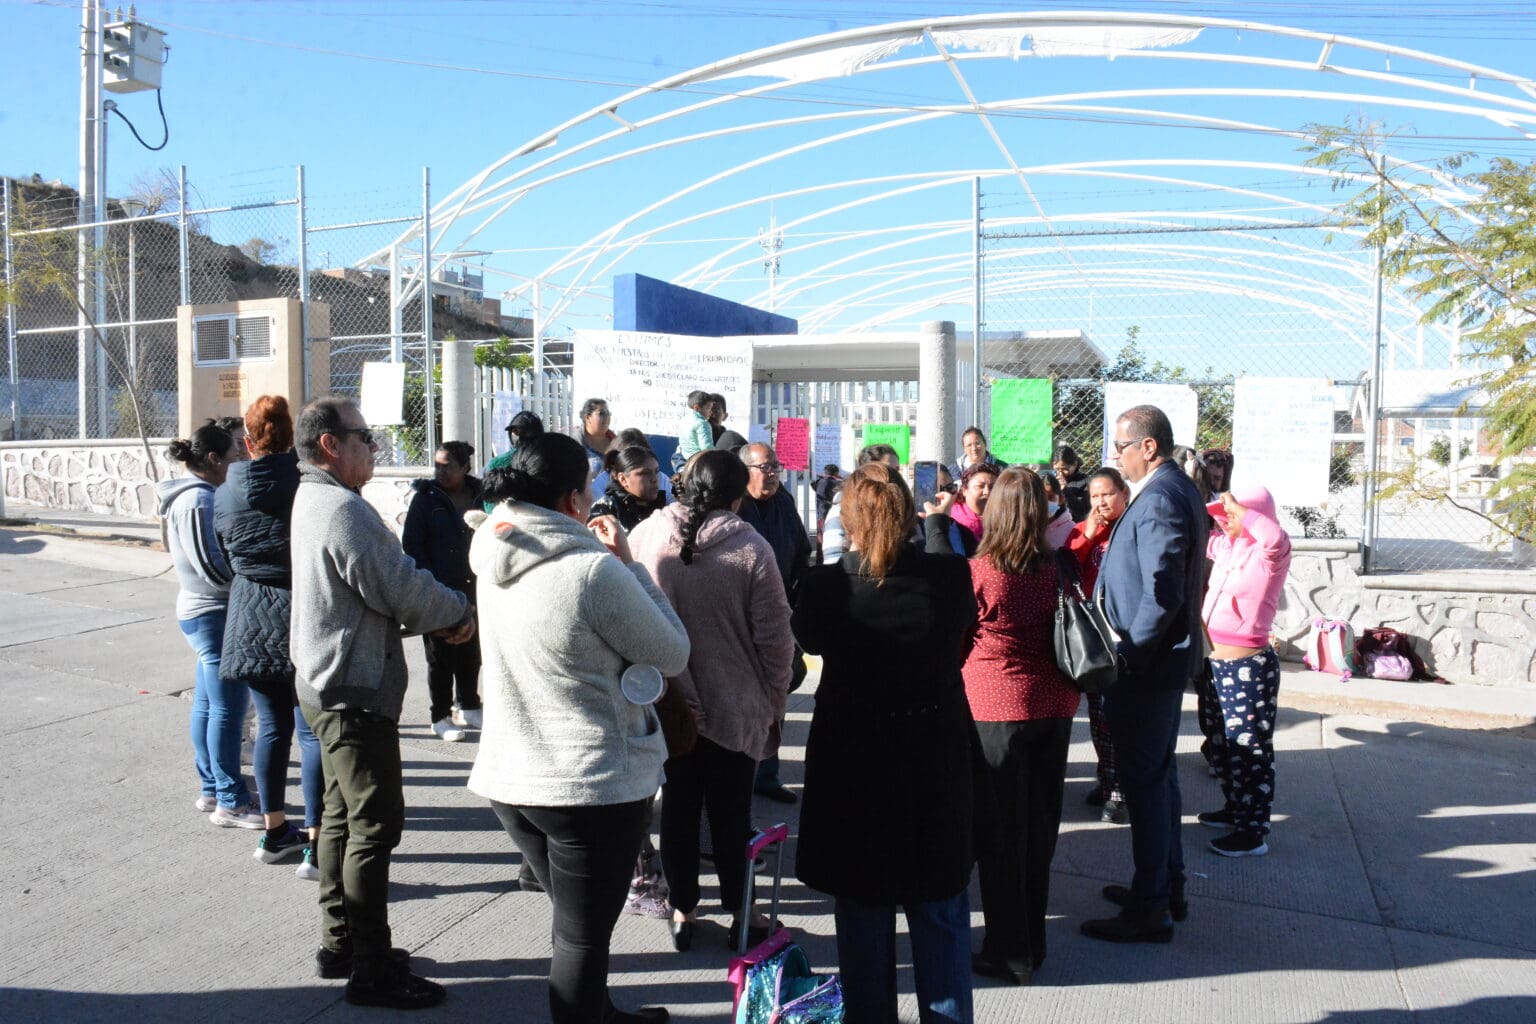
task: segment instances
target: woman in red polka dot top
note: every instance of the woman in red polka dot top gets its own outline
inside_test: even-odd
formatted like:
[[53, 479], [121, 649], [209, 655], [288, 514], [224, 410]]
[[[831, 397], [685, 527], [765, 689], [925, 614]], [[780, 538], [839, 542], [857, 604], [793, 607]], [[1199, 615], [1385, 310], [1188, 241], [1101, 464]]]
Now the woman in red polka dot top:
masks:
[[1000, 812], [992, 852], [979, 861], [985, 932], [982, 951], [972, 959], [976, 973], [1026, 985], [1045, 958], [1045, 917], [1051, 864], [1061, 817], [1064, 781], [1072, 723], [1081, 696], [1054, 663], [1052, 634], [1057, 596], [1057, 570], [1045, 533], [1050, 510], [1044, 488], [1037, 474], [1018, 466], [1004, 471], [993, 486], [985, 512], [983, 539], [970, 568], [978, 609], [978, 626], [974, 646], [963, 670], [966, 692], [978, 730]]

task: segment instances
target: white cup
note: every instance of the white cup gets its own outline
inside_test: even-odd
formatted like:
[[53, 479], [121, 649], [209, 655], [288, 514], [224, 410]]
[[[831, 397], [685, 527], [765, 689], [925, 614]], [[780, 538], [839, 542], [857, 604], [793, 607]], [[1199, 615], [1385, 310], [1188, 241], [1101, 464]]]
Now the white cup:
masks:
[[653, 705], [665, 691], [665, 679], [655, 666], [643, 664], [632, 664], [623, 672], [620, 682], [622, 695], [630, 702], [637, 705]]

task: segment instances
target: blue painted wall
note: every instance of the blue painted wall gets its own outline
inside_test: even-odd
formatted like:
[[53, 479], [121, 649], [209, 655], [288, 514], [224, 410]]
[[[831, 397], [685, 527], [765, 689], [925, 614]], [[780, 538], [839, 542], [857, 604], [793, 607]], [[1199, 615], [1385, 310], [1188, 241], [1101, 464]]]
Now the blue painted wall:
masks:
[[798, 334], [797, 320], [637, 274], [627, 274], [614, 277], [613, 324], [614, 330], [629, 330], [706, 337], [783, 334]]

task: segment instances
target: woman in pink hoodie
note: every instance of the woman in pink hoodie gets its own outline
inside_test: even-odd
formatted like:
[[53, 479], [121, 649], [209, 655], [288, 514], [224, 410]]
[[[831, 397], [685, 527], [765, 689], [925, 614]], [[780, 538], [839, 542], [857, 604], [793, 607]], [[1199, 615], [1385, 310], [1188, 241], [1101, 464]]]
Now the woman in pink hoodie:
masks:
[[699, 875], [701, 810], [707, 810], [724, 909], [733, 916], [727, 943], [735, 949], [740, 928], [747, 928], [751, 946], [767, 937], [769, 922], [763, 919], [739, 920], [748, 866], [738, 854], [751, 836], [750, 811], [756, 764], [769, 750], [769, 732], [785, 711], [794, 648], [788, 601], [772, 548], [754, 529], [735, 514], [747, 489], [748, 470], [736, 453], [710, 449], [693, 456], [682, 469], [680, 501], [657, 512], [636, 527], [630, 541], [635, 561], [648, 569], [677, 612], [693, 645], [687, 668], [668, 682], [682, 693], [697, 718], [699, 734], [695, 748], [666, 761], [661, 818], [661, 854], [674, 912], [670, 929], [676, 950], [690, 948], [700, 896]]
[[1213, 758], [1226, 799], [1223, 810], [1199, 814], [1201, 824], [1231, 831], [1210, 844], [1214, 852], [1231, 857], [1263, 855], [1268, 852], [1267, 837], [1274, 791], [1273, 734], [1280, 677], [1279, 660], [1270, 642], [1270, 632], [1291, 560], [1291, 541], [1277, 520], [1273, 496], [1262, 486], [1238, 486], [1206, 507], [1219, 528], [1210, 535], [1207, 555], [1214, 562], [1202, 614], [1212, 646], [1209, 662], [1213, 687], [1220, 704], [1225, 733], [1217, 739]]

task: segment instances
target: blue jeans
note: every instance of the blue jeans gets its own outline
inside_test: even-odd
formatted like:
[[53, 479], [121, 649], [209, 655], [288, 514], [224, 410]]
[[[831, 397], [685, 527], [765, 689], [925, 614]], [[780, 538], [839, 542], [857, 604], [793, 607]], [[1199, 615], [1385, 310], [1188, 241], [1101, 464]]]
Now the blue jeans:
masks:
[[197, 657], [196, 682], [190, 722], [190, 732], [202, 796], [216, 796], [219, 806], [231, 809], [248, 804], [249, 796], [241, 776], [241, 731], [248, 701], [248, 687], [242, 682], [223, 682], [218, 678], [226, 613], [221, 610], [177, 623]]
[[258, 728], [253, 750], [253, 769], [262, 813], [285, 812], [285, 795], [292, 740], [296, 733], [300, 747], [301, 785], [304, 802], [306, 828], [318, 828], [324, 799], [324, 779], [320, 761], [319, 743], [297, 706], [292, 679], [255, 681], [249, 684], [251, 699], [256, 709]]
[[[911, 940], [915, 980], [921, 1024], [971, 1024], [973, 1017], [970, 945], [970, 917], [968, 893], [964, 890], [949, 899], [904, 905]], [[897, 1016], [895, 925], [896, 905], [866, 905], [838, 897], [835, 907], [839, 968], [844, 996], [846, 1024], [895, 1024]]]

